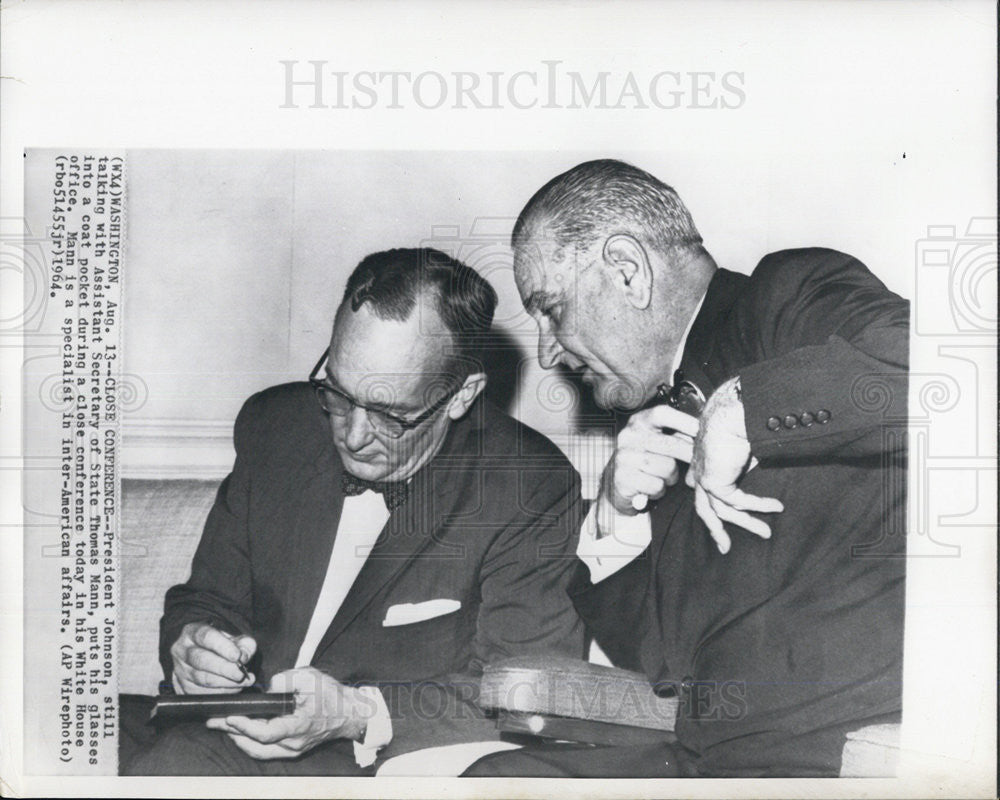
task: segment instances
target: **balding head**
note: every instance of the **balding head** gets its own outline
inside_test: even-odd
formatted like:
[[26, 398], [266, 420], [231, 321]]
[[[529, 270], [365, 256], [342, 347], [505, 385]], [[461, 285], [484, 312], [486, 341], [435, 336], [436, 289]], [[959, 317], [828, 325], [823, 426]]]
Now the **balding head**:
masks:
[[325, 366], [326, 391], [328, 419], [335, 446], [346, 469], [360, 478], [377, 481], [407, 480], [440, 449], [451, 423], [465, 415], [486, 384], [481, 351], [484, 337], [490, 329], [498, 296], [487, 281], [472, 269], [436, 249], [393, 249], [368, 255], [351, 274], [334, 325]]

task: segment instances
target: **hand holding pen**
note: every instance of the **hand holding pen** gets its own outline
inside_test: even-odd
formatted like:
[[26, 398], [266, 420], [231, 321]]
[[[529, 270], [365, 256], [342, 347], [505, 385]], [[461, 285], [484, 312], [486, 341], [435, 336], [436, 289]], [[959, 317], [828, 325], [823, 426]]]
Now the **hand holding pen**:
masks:
[[190, 623], [184, 626], [180, 635], [171, 648], [173, 664], [173, 682], [176, 690], [183, 694], [196, 694], [237, 692], [254, 684], [255, 676], [247, 670], [246, 665], [256, 652], [257, 644], [250, 635], [233, 635], [205, 623]]

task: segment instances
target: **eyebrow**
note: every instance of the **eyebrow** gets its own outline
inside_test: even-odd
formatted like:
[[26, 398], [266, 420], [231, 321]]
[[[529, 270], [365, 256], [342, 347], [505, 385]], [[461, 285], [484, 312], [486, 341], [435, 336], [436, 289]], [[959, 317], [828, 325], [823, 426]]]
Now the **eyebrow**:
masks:
[[[389, 406], [381, 402], [365, 403], [364, 407], [385, 412], [396, 416], [400, 416], [421, 411], [421, 407], [415, 407], [411, 405]], [[336, 390], [352, 400], [357, 405], [358, 403], [357, 398], [347, 392], [332, 375], [327, 367], [324, 371], [325, 377], [329, 385]]]

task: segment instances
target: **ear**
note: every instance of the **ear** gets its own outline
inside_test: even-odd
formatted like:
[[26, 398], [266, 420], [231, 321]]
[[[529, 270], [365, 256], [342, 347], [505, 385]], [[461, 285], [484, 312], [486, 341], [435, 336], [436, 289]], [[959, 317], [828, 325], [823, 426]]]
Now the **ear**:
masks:
[[603, 259], [615, 286], [622, 292], [629, 303], [637, 309], [646, 309], [650, 304], [652, 292], [652, 270], [646, 250], [638, 240], [629, 234], [614, 234], [605, 241], [603, 249]]
[[473, 373], [468, 376], [462, 386], [452, 399], [448, 406], [447, 413], [450, 419], [457, 420], [464, 416], [475, 400], [486, 387], [487, 377], [485, 373]]

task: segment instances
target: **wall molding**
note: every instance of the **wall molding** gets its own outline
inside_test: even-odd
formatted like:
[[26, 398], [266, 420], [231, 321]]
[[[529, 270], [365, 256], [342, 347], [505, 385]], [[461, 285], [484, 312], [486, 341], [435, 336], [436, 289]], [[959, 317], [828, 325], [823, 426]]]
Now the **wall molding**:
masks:
[[[122, 428], [122, 477], [129, 479], [173, 479], [222, 480], [231, 470], [235, 454], [232, 442], [233, 420], [189, 420], [165, 418], [124, 420]], [[603, 433], [568, 433], [549, 434], [549, 438], [562, 450], [580, 473], [585, 497], [594, 497], [603, 468], [611, 454], [612, 441], [610, 435]]]
[[123, 478], [221, 480], [230, 472], [235, 454], [232, 442], [233, 420], [189, 420], [160, 418], [154, 419], [125, 420], [122, 427], [122, 474]]

